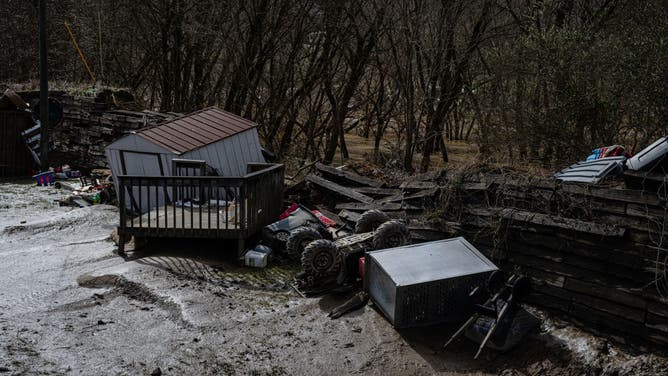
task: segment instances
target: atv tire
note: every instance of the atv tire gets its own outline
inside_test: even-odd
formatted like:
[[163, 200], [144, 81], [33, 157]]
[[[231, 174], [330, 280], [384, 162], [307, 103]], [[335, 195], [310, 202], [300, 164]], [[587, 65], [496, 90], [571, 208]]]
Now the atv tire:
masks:
[[324, 239], [320, 239], [312, 242], [307, 246], [301, 256], [301, 263], [304, 271], [309, 275], [317, 277], [322, 277], [336, 275], [342, 267], [341, 255], [335, 244], [331, 241]]
[[316, 240], [323, 238], [322, 234], [316, 229], [312, 227], [307, 226], [303, 226], [291, 231], [286, 244], [286, 251], [289, 256], [294, 257], [300, 257], [304, 251], [307, 245]]
[[390, 220], [389, 216], [382, 211], [373, 209], [363, 212], [358, 220], [357, 220], [355, 228], [355, 233], [362, 233], [373, 232], [378, 228], [385, 222]]
[[410, 235], [407, 227], [402, 221], [393, 220], [382, 223], [374, 235], [372, 243], [374, 251], [375, 250], [390, 248], [402, 246], [408, 244], [410, 237]]

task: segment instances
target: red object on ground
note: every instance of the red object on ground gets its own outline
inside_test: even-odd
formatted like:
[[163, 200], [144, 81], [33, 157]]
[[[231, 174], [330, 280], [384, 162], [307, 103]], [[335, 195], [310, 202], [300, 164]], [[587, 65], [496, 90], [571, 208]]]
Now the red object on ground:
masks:
[[365, 257], [363, 256], [359, 258], [358, 263], [358, 273], [361, 278], [364, 279], [365, 261]]
[[336, 222], [335, 222], [321, 213], [320, 211], [316, 210], [312, 210], [311, 212], [327, 227], [336, 227]]
[[279, 220], [285, 219], [286, 218], [293, 212], [298, 208], [298, 204], [294, 203], [291, 206], [282, 213], [279, 216]]

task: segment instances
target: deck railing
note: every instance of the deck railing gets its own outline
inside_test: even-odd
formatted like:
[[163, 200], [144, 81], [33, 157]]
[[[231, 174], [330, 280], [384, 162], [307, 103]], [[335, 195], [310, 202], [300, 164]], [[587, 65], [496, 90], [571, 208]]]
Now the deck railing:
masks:
[[123, 175], [115, 177], [118, 181], [120, 216], [119, 235], [153, 236], [214, 237], [243, 239], [261, 230], [263, 226], [276, 220], [282, 205], [284, 166], [279, 164], [256, 164], [248, 164], [248, 173], [241, 177], [193, 176], [137, 176]]

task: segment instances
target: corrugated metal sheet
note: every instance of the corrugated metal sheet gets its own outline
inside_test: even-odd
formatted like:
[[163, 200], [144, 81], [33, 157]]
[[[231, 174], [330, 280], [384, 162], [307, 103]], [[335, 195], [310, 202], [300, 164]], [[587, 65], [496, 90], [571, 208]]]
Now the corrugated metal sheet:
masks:
[[595, 184], [604, 178], [622, 174], [626, 157], [621, 156], [597, 159], [590, 161], [583, 161], [572, 165], [554, 174], [554, 177], [559, 180], [573, 182], [579, 182]]
[[142, 130], [136, 133], [142, 137], [166, 148], [180, 155], [189, 151], [195, 150], [255, 127], [255, 123], [228, 112], [213, 107], [204, 109]]

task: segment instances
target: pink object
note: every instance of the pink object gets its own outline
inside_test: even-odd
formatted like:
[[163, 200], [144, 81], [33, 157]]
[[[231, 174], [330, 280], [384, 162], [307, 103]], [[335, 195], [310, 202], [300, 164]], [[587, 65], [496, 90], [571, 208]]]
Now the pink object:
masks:
[[279, 220], [285, 219], [286, 218], [293, 212], [298, 208], [298, 204], [294, 203], [291, 206], [282, 213], [279, 216]]
[[312, 210], [311, 212], [327, 227], [334, 227], [336, 226], [336, 222], [327, 217], [319, 211], [317, 210]]

